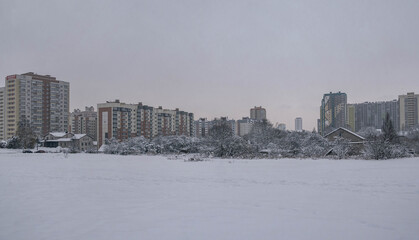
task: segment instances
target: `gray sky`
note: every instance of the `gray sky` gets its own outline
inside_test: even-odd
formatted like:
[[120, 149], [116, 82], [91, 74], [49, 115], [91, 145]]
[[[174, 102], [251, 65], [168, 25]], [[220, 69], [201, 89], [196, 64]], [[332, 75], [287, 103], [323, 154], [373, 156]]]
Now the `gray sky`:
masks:
[[315, 127], [322, 95], [333, 90], [347, 92], [349, 103], [397, 99], [398, 95], [411, 91], [419, 92], [419, 0], [388, 0], [273, 1], [173, 1], [90, 1], [86, 0], [78, 1], [0, 0], [0, 75], [3, 79], [7, 75], [32, 71], [41, 74], [48, 74], [71, 83], [71, 109], [116, 99], [129, 103], [141, 102], [157, 107], [176, 108], [195, 113], [195, 118], [227, 116], [236, 119], [249, 115], [250, 107], [261, 105], [266, 108], [268, 118], [272, 123], [281, 122], [286, 123], [288, 129], [294, 129], [294, 118], [303, 117], [303, 128], [309, 130]]

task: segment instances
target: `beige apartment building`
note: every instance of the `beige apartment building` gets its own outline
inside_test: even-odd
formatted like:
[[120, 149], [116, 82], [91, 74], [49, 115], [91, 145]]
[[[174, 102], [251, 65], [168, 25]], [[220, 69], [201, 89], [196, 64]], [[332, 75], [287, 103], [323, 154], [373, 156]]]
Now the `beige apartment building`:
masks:
[[404, 95], [399, 95], [399, 100], [400, 122], [400, 130], [404, 131], [407, 130], [412, 127], [417, 126], [418, 126], [419, 114], [419, 94], [415, 94], [411, 92]]
[[138, 103], [140, 104], [130, 104], [122, 103], [118, 100], [111, 102], [101, 103], [97, 105], [98, 113], [98, 127], [97, 131], [98, 135], [98, 147], [104, 144], [106, 139], [116, 138], [121, 141], [132, 137], [143, 136], [146, 138], [151, 139], [158, 136], [179, 135], [193, 136], [193, 114], [176, 109], [174, 110], [164, 109], [161, 107], [156, 108]]
[[70, 118], [70, 123], [69, 132], [76, 134], [85, 134], [89, 135], [95, 142], [97, 139], [97, 112], [95, 111], [93, 106], [89, 107], [85, 107], [85, 111], [81, 111], [80, 109], [76, 109], [71, 113]]
[[50, 132], [64, 132], [68, 130], [69, 120], [69, 92], [70, 87], [68, 82], [61, 81], [49, 75], [40, 75], [31, 72], [18, 75], [18, 74], [7, 76], [5, 80], [5, 88], [4, 93], [5, 97], [4, 110], [4, 138], [7, 139], [15, 135], [20, 121], [28, 121], [31, 125], [38, 136], [44, 136]]

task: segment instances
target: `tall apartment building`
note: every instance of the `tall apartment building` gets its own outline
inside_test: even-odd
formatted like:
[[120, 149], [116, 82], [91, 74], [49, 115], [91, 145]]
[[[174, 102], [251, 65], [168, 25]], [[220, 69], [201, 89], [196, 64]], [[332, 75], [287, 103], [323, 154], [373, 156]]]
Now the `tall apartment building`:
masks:
[[250, 109], [250, 118], [254, 120], [264, 120], [268, 119], [266, 117], [266, 109], [261, 107], [262, 106], [258, 107], [255, 106], [254, 108]]
[[[368, 102], [356, 104], [351, 104], [348, 108], [348, 125], [354, 125], [354, 129], [350, 129], [357, 132], [368, 127], [372, 127], [380, 130], [382, 126], [387, 113], [389, 113], [391, 119], [396, 130], [399, 131], [399, 104], [397, 100], [392, 101], [374, 102]], [[350, 111], [354, 110], [354, 114]]]
[[30, 72], [24, 74], [7, 76], [5, 80], [5, 138], [10, 138], [16, 133], [19, 121], [28, 121], [31, 125], [38, 136], [44, 136], [51, 132], [64, 132], [68, 130], [69, 122], [69, 98], [70, 86], [68, 82], [61, 81], [49, 75], [40, 75]]
[[352, 131], [356, 131], [355, 116], [355, 104], [347, 104], [347, 117], [346, 128]]
[[295, 120], [295, 131], [301, 132], [303, 130], [302, 127], [302, 122], [303, 124], [302, 119], [301, 117], [297, 117]]
[[243, 117], [241, 120], [237, 120], [237, 135], [242, 136], [249, 134], [253, 127], [255, 120], [247, 117]]
[[400, 95], [399, 98], [400, 120], [399, 124], [400, 128], [400, 130], [404, 131], [407, 130], [412, 127], [417, 126], [418, 126], [419, 116], [419, 94], [414, 94], [414, 92], [410, 92], [405, 95]]
[[321, 102], [320, 115], [320, 124], [319, 133], [324, 135], [332, 131], [337, 128], [342, 127], [346, 127], [346, 123], [347, 119], [346, 117], [347, 111], [347, 97], [346, 93], [340, 93], [342, 92], [334, 93], [331, 92], [327, 94], [324, 94], [323, 98]]
[[0, 142], [1, 140], [5, 140], [5, 138], [4, 133], [5, 135], [4, 128], [4, 117], [5, 111], [4, 112], [5, 103], [5, 87], [0, 87]]
[[182, 111], [178, 109], [172, 110], [164, 109], [161, 107], [156, 108], [138, 103], [140, 104], [126, 104], [116, 100], [117, 101], [98, 104], [98, 131], [98, 147], [105, 143], [105, 139], [115, 138], [121, 141], [132, 137], [143, 136], [150, 139], [158, 136], [177, 135], [183, 135], [192, 136], [194, 132], [194, 125], [193, 114]]
[[205, 137], [209, 135], [210, 123], [206, 118], [199, 118], [199, 119], [195, 121], [195, 131], [194, 136], [197, 137]]
[[89, 135], [95, 142], [97, 139], [97, 112], [95, 111], [93, 106], [89, 107], [85, 107], [85, 111], [81, 111], [80, 109], [76, 109], [71, 113], [70, 118], [70, 123], [69, 132], [76, 134], [85, 134]]

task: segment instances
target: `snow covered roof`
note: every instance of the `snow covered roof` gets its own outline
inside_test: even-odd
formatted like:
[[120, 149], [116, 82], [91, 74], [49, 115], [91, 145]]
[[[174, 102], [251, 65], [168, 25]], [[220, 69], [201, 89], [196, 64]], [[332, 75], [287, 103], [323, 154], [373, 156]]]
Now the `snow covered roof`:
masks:
[[45, 141], [47, 142], [70, 142], [73, 140], [70, 138], [58, 138], [60, 139], [50, 140]]
[[106, 148], [106, 146], [104, 143], [98, 150], [98, 152], [104, 152]]
[[342, 130], [343, 130], [355, 136], [360, 138], [360, 139], [364, 140], [365, 138], [345, 128], [341, 127], [338, 128], [329, 133], [324, 136], [325, 137], [326, 137], [341, 129]]
[[55, 137], [56, 137], [60, 138], [65, 136], [67, 133], [65, 132], [50, 132], [52, 133], [48, 133], [50, 134]]
[[77, 140], [82, 138], [87, 135], [85, 134], [74, 134], [73, 139], [76, 139]]

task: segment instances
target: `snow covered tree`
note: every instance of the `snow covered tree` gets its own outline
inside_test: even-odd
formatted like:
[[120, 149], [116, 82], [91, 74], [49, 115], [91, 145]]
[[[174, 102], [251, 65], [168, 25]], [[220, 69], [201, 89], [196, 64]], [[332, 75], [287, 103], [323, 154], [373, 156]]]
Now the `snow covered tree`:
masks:
[[37, 141], [37, 137], [35, 133], [33, 128], [28, 120], [24, 119], [23, 119], [18, 123], [18, 127], [16, 132], [16, 136], [19, 142], [19, 147], [21, 147], [25, 149], [28, 148], [33, 148], [35, 145]]
[[214, 147], [214, 152], [215, 156], [220, 157], [224, 157], [227, 155], [228, 151], [227, 147], [229, 143], [229, 142], [233, 136], [233, 133], [231, 127], [227, 122], [221, 121], [220, 122], [214, 125], [209, 131], [209, 135], [211, 140]]
[[16, 149], [21, 148], [21, 145], [19, 140], [18, 137], [14, 136], [12, 138], [8, 139], [6, 144], [6, 148], [11, 149]]
[[390, 143], [394, 143], [397, 142], [398, 139], [396, 131], [390, 118], [390, 114], [386, 112], [386, 116], [382, 127], [382, 131], [384, 140], [390, 142]]
[[347, 158], [351, 149], [351, 146], [348, 140], [341, 137], [336, 137], [334, 142], [333, 143], [333, 151], [338, 159], [342, 159]]
[[304, 157], [309, 157], [313, 158], [323, 157], [330, 148], [330, 143], [318, 133], [312, 133], [308, 133], [307, 134], [303, 140], [302, 138], [302, 153]]
[[120, 142], [116, 139], [114, 138], [110, 138], [112, 139], [107, 139], [105, 140], [105, 144], [104, 153], [107, 154], [120, 154], [121, 150], [121, 146]]
[[419, 154], [419, 126], [418, 126], [411, 128], [408, 132], [406, 137], [407, 137], [406, 145], [416, 154]]
[[376, 128], [372, 127], [368, 127], [361, 129], [358, 133], [358, 134], [366, 139], [371, 139], [369, 138], [373, 139], [379, 136], [380, 134], [380, 133]]

